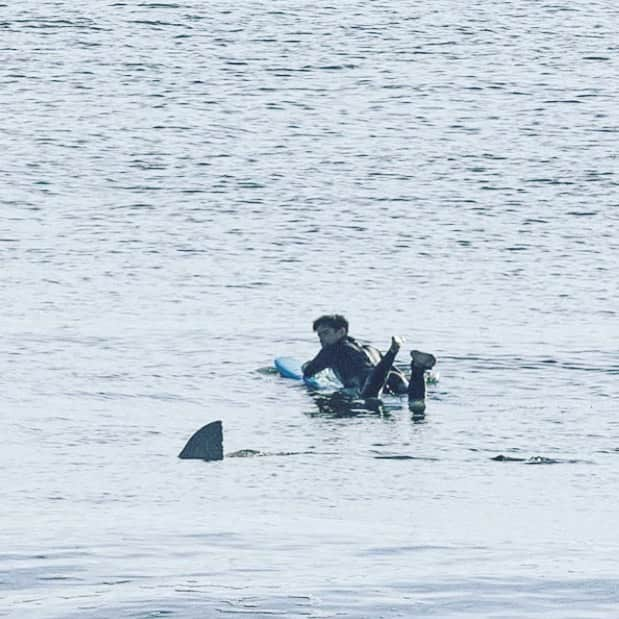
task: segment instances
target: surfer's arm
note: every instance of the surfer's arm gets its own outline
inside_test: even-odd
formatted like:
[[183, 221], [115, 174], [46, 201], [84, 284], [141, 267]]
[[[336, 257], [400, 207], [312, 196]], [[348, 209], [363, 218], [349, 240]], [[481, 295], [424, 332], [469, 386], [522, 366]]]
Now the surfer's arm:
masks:
[[333, 351], [331, 346], [328, 347], [322, 348], [316, 357], [302, 366], [304, 378], [308, 378], [331, 366], [331, 360]]

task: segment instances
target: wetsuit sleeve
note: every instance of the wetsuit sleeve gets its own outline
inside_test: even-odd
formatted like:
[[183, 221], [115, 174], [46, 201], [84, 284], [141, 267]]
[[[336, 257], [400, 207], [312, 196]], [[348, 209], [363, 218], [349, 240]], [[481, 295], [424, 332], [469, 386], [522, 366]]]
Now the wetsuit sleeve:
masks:
[[334, 354], [334, 346], [328, 346], [321, 349], [317, 355], [303, 367], [303, 374], [306, 379], [325, 369], [331, 366]]

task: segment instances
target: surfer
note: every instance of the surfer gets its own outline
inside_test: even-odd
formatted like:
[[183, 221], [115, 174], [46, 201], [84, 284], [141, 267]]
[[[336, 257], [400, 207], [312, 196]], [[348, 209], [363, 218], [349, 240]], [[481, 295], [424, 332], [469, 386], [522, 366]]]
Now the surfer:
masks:
[[426, 393], [424, 372], [434, 366], [436, 360], [433, 355], [415, 350], [411, 351], [411, 374], [408, 380], [401, 371], [392, 366], [403, 341], [400, 337], [393, 337], [388, 351], [383, 355], [375, 347], [360, 344], [348, 334], [349, 323], [344, 316], [337, 314], [320, 316], [313, 323], [313, 329], [317, 334], [321, 344], [321, 349], [313, 359], [303, 365], [303, 377], [310, 377], [327, 368], [331, 369], [342, 383], [345, 392], [354, 397], [369, 398], [378, 398], [383, 391], [401, 395], [406, 393], [413, 408], [422, 408]]

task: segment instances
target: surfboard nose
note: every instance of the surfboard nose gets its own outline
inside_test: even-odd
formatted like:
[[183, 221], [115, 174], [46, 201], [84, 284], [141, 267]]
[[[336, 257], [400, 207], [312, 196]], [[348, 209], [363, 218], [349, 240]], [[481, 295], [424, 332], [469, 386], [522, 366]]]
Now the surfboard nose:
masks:
[[181, 452], [178, 457], [182, 459], [200, 459], [208, 461], [223, 460], [223, 439], [222, 422], [218, 420], [204, 426], [192, 435]]

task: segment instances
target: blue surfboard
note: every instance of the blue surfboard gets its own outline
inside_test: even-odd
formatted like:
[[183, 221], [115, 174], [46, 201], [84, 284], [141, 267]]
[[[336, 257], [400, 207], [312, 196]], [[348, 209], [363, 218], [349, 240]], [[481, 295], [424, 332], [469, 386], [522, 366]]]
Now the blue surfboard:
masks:
[[291, 357], [278, 357], [274, 359], [274, 364], [280, 375], [285, 378], [302, 381], [310, 388], [320, 390], [336, 390], [342, 388], [342, 384], [330, 370], [325, 370], [310, 378], [303, 378], [302, 362], [295, 358]]

